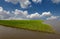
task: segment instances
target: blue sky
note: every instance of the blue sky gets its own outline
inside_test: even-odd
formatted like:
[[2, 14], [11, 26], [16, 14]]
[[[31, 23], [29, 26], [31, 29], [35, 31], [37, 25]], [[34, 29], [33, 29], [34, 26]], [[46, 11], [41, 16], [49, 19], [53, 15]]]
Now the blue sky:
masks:
[[[27, 0], [31, 3], [26, 5], [29, 6], [24, 8], [20, 5], [22, 4], [27, 1], [22, 0], [25, 1], [21, 3], [16, 1], [15, 0], [15, 4], [14, 5], [14, 0], [6, 0], [8, 1], [4, 0], [0, 0], [0, 7], [1, 7], [6, 11], [10, 11], [11, 12], [16, 10], [17, 9], [23, 11], [27, 11], [29, 15], [30, 14], [33, 14], [37, 12], [38, 14], [42, 14], [44, 12], [50, 12], [53, 16], [57, 17], [55, 16], [60, 16], [60, 1], [58, 0], [43, 0], [39, 1], [37, 0], [35, 1], [31, 0]], [[20, 1], [21, 0], [19, 0], [19, 1]], [[37, 1], [38, 1], [38, 2], [37, 3]], [[16, 2], [17, 2], [17, 3], [16, 4]], [[24, 5], [23, 4], [23, 6], [24, 6]], [[52, 16], [51, 15], [51, 17], [52, 17]]]

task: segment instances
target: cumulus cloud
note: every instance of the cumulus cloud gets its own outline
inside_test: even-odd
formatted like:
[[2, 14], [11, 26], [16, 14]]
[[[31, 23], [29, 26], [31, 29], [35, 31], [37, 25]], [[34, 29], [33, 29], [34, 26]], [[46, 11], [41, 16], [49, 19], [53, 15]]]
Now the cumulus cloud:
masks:
[[33, 13], [35, 14], [28, 15], [27, 18], [34, 19], [39, 19], [40, 18], [40, 14], [38, 13]]
[[60, 3], [60, 0], [51, 0], [52, 2], [57, 4]]
[[[21, 7], [22, 8], [26, 8], [30, 6], [31, 6], [31, 1], [27, 0], [5, 0], [6, 2], [10, 2], [14, 4], [15, 4], [19, 3]], [[41, 0], [31, 0], [35, 3], [41, 3], [43, 1]], [[60, 0], [51, 0], [52, 2], [57, 4], [60, 3]]]
[[60, 17], [58, 16], [52, 16], [48, 18], [46, 19], [48, 20], [56, 20]]
[[51, 16], [52, 15], [51, 12], [43, 12], [41, 16], [41, 17], [46, 16]]
[[37, 12], [32, 14], [28, 14], [28, 11], [24, 11], [16, 9], [14, 9], [16, 10], [11, 12], [4, 10], [1, 6], [0, 9], [0, 20], [22, 20], [35, 19], [44, 19], [44, 18], [48, 20], [54, 20], [59, 18], [59, 16], [54, 16], [50, 13], [52, 12], [44, 12], [41, 14], [40, 14]]
[[2, 9], [4, 8], [0, 7], [0, 12], [4, 10]]
[[43, 12], [42, 14], [36, 13], [28, 15], [27, 18], [34, 19], [43, 19], [47, 17], [50, 17], [52, 15], [51, 12]]
[[43, 1], [41, 0], [31, 0], [36, 3], [41, 3]]
[[[10, 2], [14, 4], [15, 4], [19, 3], [22, 9], [23, 8], [28, 8], [26, 7], [31, 6], [31, 2], [28, 0], [5, 0], [6, 2]], [[41, 3], [43, 1], [41, 0], [31, 0], [36, 3]]]
[[28, 12], [26, 11], [24, 11], [16, 9], [13, 13], [14, 13], [14, 16], [10, 19], [16, 19], [14, 18], [19, 19], [28, 19], [26, 18], [28, 14]]
[[27, 19], [44, 19], [45, 18], [47, 20], [54, 20], [59, 18], [59, 16], [54, 16], [50, 13], [52, 12], [44, 12], [41, 14], [37, 13], [37, 12], [33, 14], [28, 14], [28, 12], [26, 11], [22, 11], [17, 9], [14, 11], [14, 15], [15, 14], [13, 18], [10, 19], [21, 19], [19, 20], [24, 19], [24, 20]]
[[28, 6], [32, 3], [28, 0], [5, 0], [6, 2], [10, 2], [14, 4], [20, 3], [20, 6], [23, 8], [29, 7]]
[[16, 9], [14, 12], [15, 15], [20, 15], [18, 14], [26, 16], [28, 13], [27, 11], [24, 11]]
[[40, 14], [37, 12], [32, 14], [28, 14], [28, 11], [24, 11], [16, 9], [13, 13], [14, 13], [14, 16], [10, 19], [42, 19], [40, 18], [51, 16], [51, 12], [44, 12], [41, 14]]
[[4, 11], [2, 7], [0, 7], [0, 19], [6, 19], [10, 17], [10, 12], [5, 10]]
[[21, 7], [24, 8], [28, 7], [31, 3], [29, 0], [21, 0], [20, 3]]

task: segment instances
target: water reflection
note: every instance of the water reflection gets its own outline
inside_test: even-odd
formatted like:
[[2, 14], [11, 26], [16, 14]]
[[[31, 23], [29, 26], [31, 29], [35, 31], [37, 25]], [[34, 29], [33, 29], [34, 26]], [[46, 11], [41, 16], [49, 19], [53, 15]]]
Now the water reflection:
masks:
[[56, 32], [60, 33], [60, 21], [56, 20], [48, 20], [46, 21], [45, 22], [45, 23], [51, 25], [56, 31]]
[[12, 28], [8, 27], [0, 26], [0, 39], [60, 39], [60, 35], [55, 34], [51, 34], [39, 32], [30, 31], [21, 29]]

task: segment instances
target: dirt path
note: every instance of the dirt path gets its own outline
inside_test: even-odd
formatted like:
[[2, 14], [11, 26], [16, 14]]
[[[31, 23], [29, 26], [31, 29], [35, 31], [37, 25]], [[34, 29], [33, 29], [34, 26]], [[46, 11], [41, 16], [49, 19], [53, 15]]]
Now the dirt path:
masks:
[[0, 39], [60, 39], [60, 35], [56, 34], [51, 34], [38, 32], [31, 31], [20, 29], [13, 28], [2, 26], [0, 26]]

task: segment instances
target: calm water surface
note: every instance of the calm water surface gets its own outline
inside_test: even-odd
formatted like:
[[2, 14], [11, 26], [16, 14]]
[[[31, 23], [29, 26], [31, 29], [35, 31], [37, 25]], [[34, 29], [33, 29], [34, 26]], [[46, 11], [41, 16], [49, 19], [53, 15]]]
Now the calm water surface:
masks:
[[48, 20], [46, 21], [45, 22], [45, 23], [50, 25], [54, 28], [52, 29], [55, 29], [57, 33], [60, 33], [60, 21], [56, 20]]
[[51, 34], [38, 32], [25, 30], [21, 29], [12, 28], [8, 27], [0, 26], [0, 39], [60, 39], [60, 35], [58, 34]]

